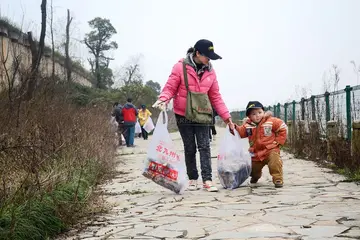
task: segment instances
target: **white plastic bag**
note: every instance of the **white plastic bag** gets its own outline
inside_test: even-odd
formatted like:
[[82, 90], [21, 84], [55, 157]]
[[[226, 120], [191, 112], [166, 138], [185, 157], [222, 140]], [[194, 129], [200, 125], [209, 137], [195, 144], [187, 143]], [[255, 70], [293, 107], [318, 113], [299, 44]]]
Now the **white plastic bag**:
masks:
[[138, 121], [137, 121], [135, 125], [135, 134], [143, 133], [142, 132], [142, 130], [140, 125]]
[[157, 122], [154, 133], [148, 148], [147, 157], [145, 161], [145, 166], [143, 171], [143, 175], [158, 184], [178, 194], [182, 194], [187, 187], [187, 183], [186, 170], [185, 162], [183, 158], [176, 150], [170, 135], [167, 128], [168, 122], [168, 117], [166, 112], [162, 111], [159, 116]]
[[116, 132], [118, 128], [118, 124], [115, 118], [116, 117], [111, 117], [110, 122], [111, 131]]
[[241, 139], [237, 131], [234, 131], [236, 135], [232, 135], [229, 131], [228, 126], [225, 135], [220, 144], [217, 165], [218, 175], [221, 184], [224, 188], [229, 189], [234, 189], [240, 187], [246, 180], [250, 176], [251, 172], [251, 157], [248, 151], [249, 147], [248, 139]]
[[143, 127], [145, 131], [149, 133], [153, 130], [154, 130], [155, 127], [151, 118], [152, 117], [148, 117], [148, 118], [144, 124]]

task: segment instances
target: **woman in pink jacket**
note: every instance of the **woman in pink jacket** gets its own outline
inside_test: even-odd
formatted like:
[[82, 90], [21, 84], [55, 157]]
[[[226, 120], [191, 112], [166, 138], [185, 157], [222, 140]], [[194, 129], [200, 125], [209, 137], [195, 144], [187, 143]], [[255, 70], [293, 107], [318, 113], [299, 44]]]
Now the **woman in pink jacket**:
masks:
[[196, 143], [200, 154], [201, 172], [203, 183], [203, 188], [211, 192], [219, 191], [212, 183], [211, 153], [209, 135], [209, 125], [197, 123], [189, 120], [185, 118], [186, 100], [187, 92], [184, 80], [183, 67], [182, 61], [185, 61], [187, 70], [189, 90], [196, 92], [207, 93], [209, 98], [217, 113], [233, 131], [235, 125], [232, 123], [230, 114], [223, 100], [219, 91], [219, 87], [215, 72], [209, 60], [216, 60], [222, 58], [214, 52], [213, 44], [210, 40], [201, 39], [196, 43], [194, 47], [188, 50], [186, 58], [181, 59], [175, 64], [169, 77], [158, 99], [153, 106], [165, 109], [167, 103], [173, 98], [173, 109], [176, 117], [178, 128], [184, 144], [185, 160], [187, 169], [187, 173], [189, 180], [189, 190], [198, 190], [197, 181], [199, 176], [196, 164]]

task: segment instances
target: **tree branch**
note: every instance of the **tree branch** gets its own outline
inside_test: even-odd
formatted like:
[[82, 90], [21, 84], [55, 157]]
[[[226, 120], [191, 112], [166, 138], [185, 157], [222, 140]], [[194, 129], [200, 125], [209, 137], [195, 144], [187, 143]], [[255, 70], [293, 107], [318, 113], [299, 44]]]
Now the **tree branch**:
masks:
[[46, 27], [46, 8], [47, 0], [42, 0], [41, 7], [41, 17], [42, 15], [41, 30], [38, 50], [36, 53], [36, 46], [34, 41], [33, 40], [31, 32], [29, 32], [29, 39], [31, 47], [32, 57], [32, 61], [31, 72], [28, 85], [27, 94], [27, 99], [31, 99], [33, 95], [35, 89], [37, 85], [37, 79], [38, 71], [40, 63], [43, 53], [45, 43]]

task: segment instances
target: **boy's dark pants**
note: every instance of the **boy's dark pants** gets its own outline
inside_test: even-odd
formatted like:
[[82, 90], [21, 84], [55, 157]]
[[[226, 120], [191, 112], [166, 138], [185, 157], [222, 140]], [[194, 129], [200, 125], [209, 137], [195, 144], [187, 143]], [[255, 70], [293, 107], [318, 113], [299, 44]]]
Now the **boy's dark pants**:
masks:
[[266, 165], [268, 165], [269, 171], [272, 177], [273, 183], [274, 183], [279, 180], [282, 184], [283, 182], [283, 164], [279, 153], [273, 151], [269, 154], [268, 158], [262, 161], [252, 161], [252, 168], [251, 177], [255, 179], [259, 179], [262, 175], [262, 168]]

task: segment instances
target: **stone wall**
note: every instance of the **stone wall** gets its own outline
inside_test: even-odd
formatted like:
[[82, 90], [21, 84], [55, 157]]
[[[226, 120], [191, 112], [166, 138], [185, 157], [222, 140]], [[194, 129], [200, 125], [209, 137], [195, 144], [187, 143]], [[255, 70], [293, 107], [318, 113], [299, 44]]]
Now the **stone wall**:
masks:
[[[14, 60], [18, 60], [20, 63], [20, 69], [25, 71], [30, 69], [31, 65], [31, 55], [30, 46], [28, 42], [21, 39], [15, 39], [9, 36], [2, 34], [0, 37], [0, 82], [3, 83], [7, 81], [6, 73], [4, 63], [5, 62], [6, 70], [7, 68], [10, 75], [12, 73], [12, 69], [14, 65]], [[92, 86], [91, 81], [91, 74], [79, 66], [73, 66], [72, 77], [73, 81], [81, 84], [87, 86]], [[51, 76], [52, 72], [52, 60], [50, 51], [45, 51], [39, 69], [43, 76]], [[59, 56], [55, 56], [55, 74], [60, 77], [65, 79], [66, 74], [66, 70], [64, 66], [64, 61]]]

